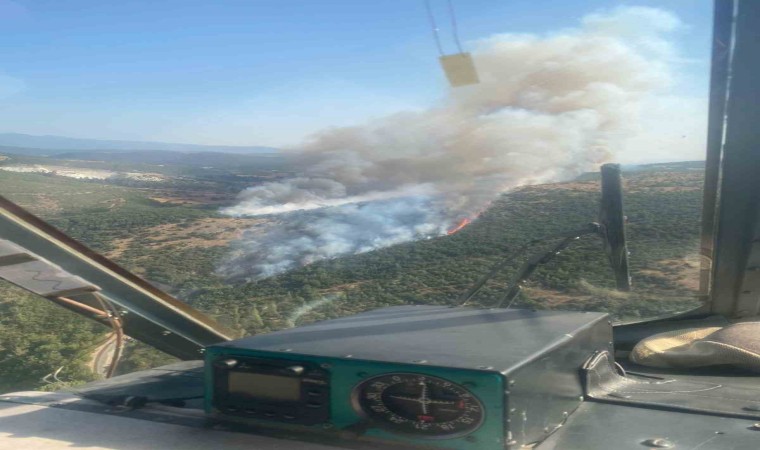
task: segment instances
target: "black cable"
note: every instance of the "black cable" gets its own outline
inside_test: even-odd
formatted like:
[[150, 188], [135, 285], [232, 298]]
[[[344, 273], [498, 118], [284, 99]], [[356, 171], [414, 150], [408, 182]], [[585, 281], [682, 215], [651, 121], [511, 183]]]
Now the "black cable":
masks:
[[433, 32], [435, 41], [440, 55], [443, 56], [444, 54], [440, 40], [438, 32], [439, 30], [437, 26], [433, 12], [430, 4], [430, 0], [425, 0], [425, 4]]
[[506, 301], [505, 309], [509, 309], [521, 291], [523, 283], [532, 275], [539, 266], [548, 263], [556, 256], [573, 242], [579, 239], [582, 235], [567, 237], [546, 251], [533, 256], [531, 259], [524, 263], [518, 274], [514, 277], [506, 294], [499, 302], [496, 307], [500, 309]]
[[548, 236], [532, 240], [524, 244], [511, 254], [495, 264], [487, 274], [476, 282], [473, 286], [460, 297], [459, 306], [465, 306], [482, 288], [487, 282], [505, 268], [515, 257], [520, 255], [533, 245], [554, 239], [563, 238], [561, 243], [553, 247], [550, 255], [546, 252], [540, 254], [538, 259], [535, 257], [524, 264], [519, 277], [511, 285], [504, 299], [500, 300], [499, 307], [506, 301], [509, 301], [509, 307], [514, 299], [511, 295], [516, 293], [513, 292], [516, 288], [519, 294], [520, 287], [517, 285], [523, 281], [522, 276], [526, 272], [528, 276], [533, 272], [528, 268], [532, 265], [543, 264], [545, 260], [549, 259], [579, 237], [588, 234], [597, 234], [599, 231], [599, 224], [592, 222], [580, 229]]
[[541, 241], [539, 240], [535, 240], [527, 243], [518, 248], [516, 251], [494, 264], [490, 270], [467, 290], [460, 298], [459, 303], [460, 307], [466, 306], [469, 301], [477, 294], [488, 281], [504, 269], [507, 265], [513, 261], [516, 255], [520, 255], [531, 246]]
[[458, 33], [458, 28], [457, 21], [454, 9], [452, 0], [448, 0], [448, 6], [450, 15], [452, 30], [453, 37], [459, 51], [459, 53], [464, 53], [461, 44]]

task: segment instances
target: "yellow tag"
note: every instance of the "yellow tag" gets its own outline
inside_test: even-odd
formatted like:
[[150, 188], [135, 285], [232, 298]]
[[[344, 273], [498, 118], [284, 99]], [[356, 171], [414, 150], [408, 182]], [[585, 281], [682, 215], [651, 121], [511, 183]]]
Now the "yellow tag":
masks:
[[459, 53], [455, 54], [441, 56], [439, 59], [442, 67], [451, 86], [456, 87], [479, 83], [479, 78], [470, 53]]

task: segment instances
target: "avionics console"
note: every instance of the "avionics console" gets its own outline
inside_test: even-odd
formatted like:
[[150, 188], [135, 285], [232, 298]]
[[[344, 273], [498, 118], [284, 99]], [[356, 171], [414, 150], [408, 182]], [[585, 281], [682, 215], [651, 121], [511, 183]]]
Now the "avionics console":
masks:
[[293, 361], [282, 359], [242, 357], [223, 357], [213, 361], [213, 392], [216, 403], [222, 405], [224, 413], [250, 418], [258, 418], [305, 425], [323, 424], [329, 421], [330, 389], [330, 381], [329, 372], [321, 368], [316, 363], [301, 361]]
[[581, 366], [595, 351], [610, 350], [612, 333], [607, 314], [519, 310], [455, 308], [438, 306], [393, 307], [212, 346], [206, 350], [206, 410], [218, 419], [247, 422], [267, 427], [333, 435], [337, 438], [371, 439], [437, 448], [495, 449], [515, 448], [541, 440], [562, 424], [582, 401]]

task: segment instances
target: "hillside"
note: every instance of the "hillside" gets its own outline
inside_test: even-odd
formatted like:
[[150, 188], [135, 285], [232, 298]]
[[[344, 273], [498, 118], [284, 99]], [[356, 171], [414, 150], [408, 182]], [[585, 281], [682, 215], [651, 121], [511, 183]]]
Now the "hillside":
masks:
[[[403, 244], [376, 251], [320, 262], [259, 282], [227, 281], [214, 272], [243, 230], [254, 227], [265, 219], [235, 219], [218, 215], [218, 207], [233, 202], [236, 191], [223, 183], [199, 182], [197, 190], [107, 185], [37, 174], [0, 172], [0, 191], [72, 235], [230, 326], [240, 335], [262, 332], [387, 305], [406, 304], [454, 304], [459, 295], [497, 260], [507, 256], [515, 258], [506, 271], [492, 280], [474, 302], [487, 307], [495, 303], [526, 255], [514, 251], [529, 240], [581, 226], [596, 218], [599, 194], [598, 175], [588, 174], [570, 182], [522, 187], [499, 197], [477, 220], [454, 235]], [[634, 292], [626, 295], [612, 290], [613, 280], [597, 237], [585, 238], [537, 271], [514, 307], [610, 311], [617, 319], [631, 319], [681, 311], [697, 305], [695, 300], [702, 173], [701, 162], [636, 167], [624, 174]], [[83, 365], [89, 350], [108, 331], [42, 300], [3, 285], [0, 300], [0, 373], [9, 373], [0, 380], [0, 390], [39, 388], [41, 378], [63, 365], [62, 378], [73, 383], [89, 379]], [[167, 361], [166, 356], [132, 343], [122, 368], [123, 372]]]
[[[241, 325], [250, 333], [270, 330], [286, 326], [311, 303], [329, 296], [334, 300], [298, 317], [303, 322], [342, 315], [380, 306], [410, 303], [433, 303], [454, 304], [462, 292], [501, 258], [513, 256], [515, 260], [476, 297], [476, 305], [493, 306], [504, 291], [508, 280], [530, 253], [516, 254], [515, 250], [530, 240], [577, 228], [595, 219], [598, 210], [599, 188], [598, 175], [588, 175], [579, 181], [524, 187], [503, 195], [473, 223], [454, 235], [400, 245], [380, 250], [318, 263], [265, 280], [233, 286], [222, 286], [193, 293], [187, 301], [223, 317], [224, 321]], [[699, 225], [702, 173], [685, 164], [662, 171], [655, 166], [626, 174], [625, 197], [634, 291], [627, 295], [613, 290], [614, 282], [598, 237], [585, 238], [558, 256], [554, 261], [538, 270], [514, 307], [608, 311], [617, 319], [634, 319], [681, 311], [696, 306]], [[530, 252], [546, 248], [538, 244]]]
[[0, 154], [9, 154], [31, 156], [38, 156], [43, 157], [53, 153], [48, 149], [32, 148], [7, 145], [0, 145]]

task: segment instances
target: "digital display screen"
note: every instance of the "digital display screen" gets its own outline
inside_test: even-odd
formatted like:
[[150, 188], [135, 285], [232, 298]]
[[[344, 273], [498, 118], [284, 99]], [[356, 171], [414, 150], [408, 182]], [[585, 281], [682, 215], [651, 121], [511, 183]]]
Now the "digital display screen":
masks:
[[228, 390], [229, 394], [262, 399], [290, 401], [299, 401], [301, 396], [300, 379], [298, 378], [243, 372], [233, 372], [228, 373]]

